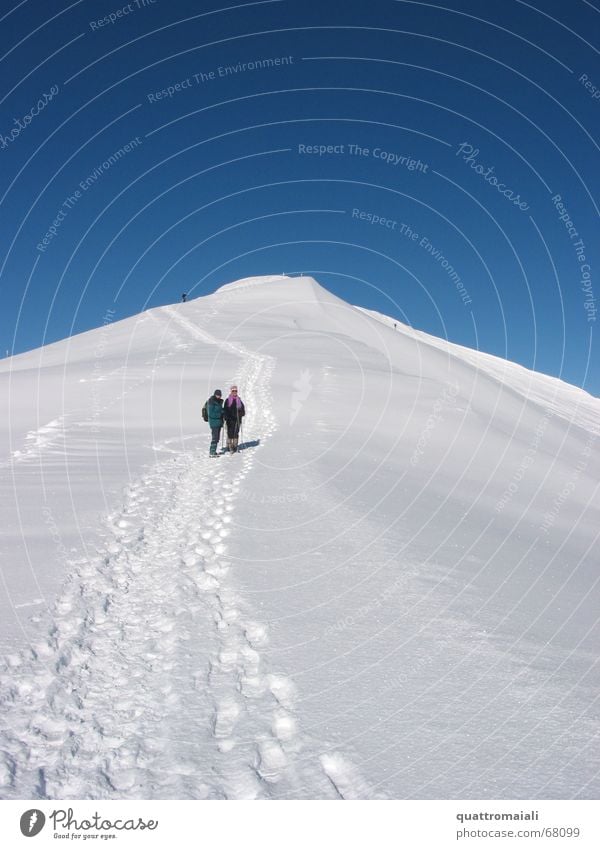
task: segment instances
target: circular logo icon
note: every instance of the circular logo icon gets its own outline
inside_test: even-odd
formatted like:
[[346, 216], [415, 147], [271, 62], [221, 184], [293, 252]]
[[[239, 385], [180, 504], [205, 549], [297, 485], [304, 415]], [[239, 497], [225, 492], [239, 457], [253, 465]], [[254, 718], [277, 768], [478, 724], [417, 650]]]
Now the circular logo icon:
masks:
[[38, 835], [45, 825], [45, 815], [40, 809], [31, 809], [22, 814], [20, 821], [20, 826], [22, 834], [27, 837], [32, 837]]

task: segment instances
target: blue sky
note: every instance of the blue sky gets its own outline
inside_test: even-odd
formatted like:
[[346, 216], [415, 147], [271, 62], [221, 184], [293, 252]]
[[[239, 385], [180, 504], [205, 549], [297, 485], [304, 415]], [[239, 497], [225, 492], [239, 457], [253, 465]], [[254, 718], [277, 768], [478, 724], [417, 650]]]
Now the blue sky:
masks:
[[388, 0], [336, 3], [290, 0], [244, 4], [161, 0], [49, 2], [24, 1], [0, 10], [1, 66], [0, 141], [1, 351], [21, 352], [102, 324], [108, 308], [120, 319], [152, 306], [206, 294], [230, 280], [259, 274], [308, 272], [345, 300], [393, 315], [419, 329], [511, 359], [600, 394], [595, 301], [600, 290], [598, 127], [600, 116], [600, 13], [590, 2], [446, 0], [440, 4]]

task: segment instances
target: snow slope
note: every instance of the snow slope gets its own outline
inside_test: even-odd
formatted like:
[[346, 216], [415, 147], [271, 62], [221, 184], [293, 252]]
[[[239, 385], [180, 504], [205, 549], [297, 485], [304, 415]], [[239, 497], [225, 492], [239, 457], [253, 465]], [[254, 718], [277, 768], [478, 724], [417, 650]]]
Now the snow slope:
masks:
[[[344, 303], [310, 278], [263, 277], [230, 283], [208, 297], [154, 310], [104, 327], [1, 363], [2, 568], [0, 794], [1, 798], [587, 798], [598, 794], [598, 583], [599, 471], [596, 447], [600, 402], [579, 389], [483, 354], [455, 346]], [[208, 429], [199, 416], [201, 403], [216, 386], [226, 391], [235, 379], [248, 409], [239, 455], [208, 459]]]

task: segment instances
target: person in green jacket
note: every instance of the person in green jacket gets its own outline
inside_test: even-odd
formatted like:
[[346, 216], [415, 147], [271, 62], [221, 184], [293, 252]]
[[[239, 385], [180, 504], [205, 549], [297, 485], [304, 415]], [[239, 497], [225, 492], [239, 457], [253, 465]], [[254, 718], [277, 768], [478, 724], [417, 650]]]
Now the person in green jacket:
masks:
[[223, 424], [223, 402], [221, 390], [217, 389], [207, 401], [205, 406], [207, 415], [207, 419], [211, 432], [211, 440], [209, 454], [212, 458], [217, 456], [217, 447], [220, 439], [221, 431]]

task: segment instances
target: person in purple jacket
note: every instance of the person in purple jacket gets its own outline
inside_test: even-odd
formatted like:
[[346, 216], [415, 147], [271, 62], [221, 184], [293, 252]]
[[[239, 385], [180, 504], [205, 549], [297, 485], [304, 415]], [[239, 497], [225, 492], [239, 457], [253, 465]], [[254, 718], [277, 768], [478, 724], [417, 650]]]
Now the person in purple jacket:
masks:
[[224, 422], [227, 428], [227, 447], [231, 453], [237, 452], [239, 432], [242, 420], [245, 414], [245, 407], [238, 393], [238, 389], [236, 385], [232, 385], [230, 389], [230, 394], [226, 400], [223, 407], [223, 412]]

